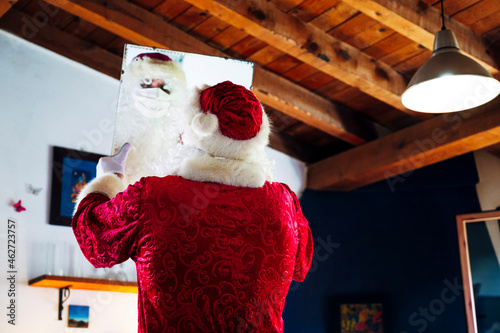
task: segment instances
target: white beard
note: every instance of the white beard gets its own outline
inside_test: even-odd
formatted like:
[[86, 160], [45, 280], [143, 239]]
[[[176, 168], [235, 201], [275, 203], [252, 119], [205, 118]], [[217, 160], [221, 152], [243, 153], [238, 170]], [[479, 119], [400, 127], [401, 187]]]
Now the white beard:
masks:
[[144, 116], [148, 118], [156, 119], [167, 115], [169, 112], [172, 105], [172, 100], [171, 95], [159, 88], [146, 88], [144, 89], [135, 89], [132, 93], [132, 97], [135, 106], [140, 113]]

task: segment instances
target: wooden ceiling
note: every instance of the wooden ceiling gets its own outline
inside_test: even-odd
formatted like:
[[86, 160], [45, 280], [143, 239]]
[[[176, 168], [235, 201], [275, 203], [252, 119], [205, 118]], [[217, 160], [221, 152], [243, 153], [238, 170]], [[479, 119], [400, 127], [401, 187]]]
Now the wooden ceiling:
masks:
[[[479, 149], [487, 149], [500, 157], [500, 98], [474, 110], [451, 114], [434, 115], [412, 112], [401, 104], [400, 97], [412, 75], [430, 57], [435, 33], [441, 28], [440, 3], [436, 0], [142, 0], [28, 0], [12, 1], [0, 0], [0, 28], [115, 78], [119, 78], [124, 44], [128, 43], [210, 55], [255, 61], [253, 90], [264, 105], [274, 125], [270, 146], [308, 164], [308, 188], [318, 189], [351, 190], [386, 178], [390, 186], [402, 181], [415, 169]], [[496, 78], [500, 78], [500, 0], [444, 0], [446, 27], [455, 33], [462, 51], [479, 62]]]

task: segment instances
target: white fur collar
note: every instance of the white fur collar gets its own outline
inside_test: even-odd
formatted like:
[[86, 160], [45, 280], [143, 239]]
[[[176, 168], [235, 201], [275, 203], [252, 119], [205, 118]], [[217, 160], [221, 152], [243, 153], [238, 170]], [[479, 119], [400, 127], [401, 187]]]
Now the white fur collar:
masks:
[[256, 188], [264, 186], [267, 176], [266, 171], [258, 164], [245, 161], [225, 158], [214, 157], [207, 154], [202, 156], [189, 158], [184, 161], [178, 170], [178, 174], [184, 178], [197, 181], [222, 183], [222, 184], [235, 186]]

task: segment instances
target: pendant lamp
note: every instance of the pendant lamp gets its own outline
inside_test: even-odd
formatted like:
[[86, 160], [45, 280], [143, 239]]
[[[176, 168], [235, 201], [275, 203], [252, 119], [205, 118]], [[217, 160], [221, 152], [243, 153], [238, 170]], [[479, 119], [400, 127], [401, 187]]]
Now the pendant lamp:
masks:
[[443, 0], [441, 0], [442, 21], [443, 23], [442, 30], [438, 32], [435, 37], [433, 55], [415, 74], [409, 83], [407, 88], [401, 97], [402, 104], [409, 109], [420, 112], [433, 113], [445, 113], [465, 110], [479, 106], [490, 101], [500, 94], [500, 82], [493, 78], [489, 72], [477, 62], [461, 53], [455, 36], [452, 31], [446, 29], [444, 21]]

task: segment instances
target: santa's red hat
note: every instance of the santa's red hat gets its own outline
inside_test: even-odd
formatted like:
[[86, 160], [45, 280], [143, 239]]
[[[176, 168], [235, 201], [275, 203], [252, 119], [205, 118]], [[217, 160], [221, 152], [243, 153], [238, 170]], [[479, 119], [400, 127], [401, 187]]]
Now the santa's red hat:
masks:
[[143, 78], [154, 78], [173, 79], [177, 80], [179, 84], [185, 86], [185, 75], [180, 65], [172, 60], [171, 58], [164, 54], [156, 52], [152, 52], [150, 53], [143, 53], [135, 56], [126, 70], [132, 75]]
[[205, 87], [198, 90], [193, 98], [192, 105], [194, 113], [190, 125], [191, 129], [196, 132], [201, 139], [202, 148], [213, 154], [235, 158], [240, 158], [247, 153], [250, 148], [257, 149], [267, 146], [270, 129], [269, 121], [260, 102], [252, 92], [243, 86], [235, 84], [229, 81], [224, 81], [212, 87]]
[[253, 93], [249, 90], [242, 86], [234, 84], [229, 81], [225, 81], [202, 91], [200, 95], [200, 106], [203, 113], [210, 113], [216, 116], [218, 121], [218, 127], [221, 134], [232, 139], [239, 140], [247, 140], [256, 136], [259, 131], [262, 124], [262, 118], [263, 112], [261, 104]]

